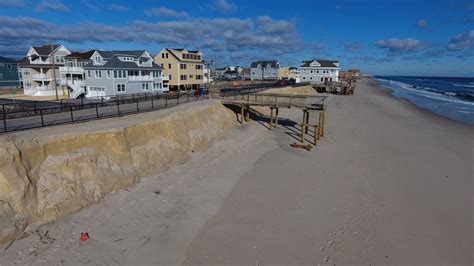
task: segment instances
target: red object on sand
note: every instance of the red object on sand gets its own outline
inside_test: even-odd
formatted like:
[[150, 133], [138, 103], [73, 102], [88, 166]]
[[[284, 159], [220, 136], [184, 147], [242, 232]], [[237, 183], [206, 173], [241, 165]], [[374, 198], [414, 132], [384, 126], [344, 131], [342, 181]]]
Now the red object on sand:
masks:
[[81, 232], [80, 241], [85, 241], [90, 239], [88, 238], [90, 238], [88, 233], [87, 232], [85, 233]]

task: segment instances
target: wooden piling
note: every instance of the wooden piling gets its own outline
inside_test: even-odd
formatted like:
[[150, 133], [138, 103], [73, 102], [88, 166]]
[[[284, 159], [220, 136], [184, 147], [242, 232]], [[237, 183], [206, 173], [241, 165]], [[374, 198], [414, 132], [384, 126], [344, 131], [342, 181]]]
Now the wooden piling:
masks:
[[322, 111], [322, 120], [321, 133], [321, 137], [324, 137], [325, 125], [325, 111]]
[[244, 121], [244, 109], [243, 104], [240, 105], [241, 109], [241, 116], [240, 123], [243, 123]]
[[247, 106], [246, 121], [250, 121], [250, 105], [247, 105]]
[[318, 129], [318, 125], [314, 125], [314, 140], [313, 142], [315, 146], [317, 145], [318, 133], [317, 135]]
[[304, 139], [306, 124], [305, 122], [306, 120], [307, 111], [305, 110], [303, 110], [303, 117], [301, 127], [301, 143], [304, 143]]
[[273, 107], [270, 107], [271, 112], [270, 113], [270, 122], [269, 127], [271, 131], [273, 127], [273, 122], [274, 112]]
[[322, 122], [322, 112], [319, 112], [318, 126], [317, 133], [317, 139], [319, 140], [321, 136]]
[[279, 114], [279, 110], [278, 106], [275, 110], [275, 118], [274, 127], [276, 128], [278, 126]]
[[305, 134], [308, 134], [309, 124], [309, 113], [308, 111], [304, 112], [306, 113], [305, 122], [306, 127], [305, 128]]

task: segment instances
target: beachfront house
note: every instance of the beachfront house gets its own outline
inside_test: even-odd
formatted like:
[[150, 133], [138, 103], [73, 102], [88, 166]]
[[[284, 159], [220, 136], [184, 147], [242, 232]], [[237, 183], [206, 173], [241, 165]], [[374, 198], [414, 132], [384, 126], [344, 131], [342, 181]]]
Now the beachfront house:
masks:
[[169, 77], [168, 85], [170, 90], [175, 90], [198, 89], [203, 87], [204, 83], [204, 68], [202, 56], [202, 52], [183, 49], [177, 49], [165, 48], [154, 57], [155, 63], [162, 67], [165, 76]]
[[0, 55], [0, 89], [4, 89], [17, 88], [20, 86], [20, 82], [18, 66], [18, 61], [14, 59], [2, 57]]
[[319, 60], [304, 61], [299, 68], [296, 80], [297, 83], [302, 82], [309, 82], [317, 84], [321, 84], [327, 82], [337, 82], [339, 77], [340, 65], [338, 61], [328, 60], [321, 60], [317, 59]]
[[128, 94], [156, 92], [164, 92], [169, 90], [164, 84], [163, 70], [162, 67], [154, 63], [151, 55], [147, 51], [141, 50], [136, 51], [94, 51], [91, 57], [93, 61], [83, 66], [85, 74], [85, 97], [104, 97]]
[[258, 61], [256, 62], [252, 62], [250, 67], [251, 71], [250, 76], [251, 80], [278, 80], [279, 78], [279, 69], [280, 67], [278, 61]]
[[56, 94], [61, 95], [65, 94], [60, 85], [60, 78], [59, 67], [65, 65], [65, 56], [66, 56], [72, 53], [62, 45], [52, 44], [35, 47], [31, 47], [28, 52], [25, 59], [24, 59], [19, 63], [21, 79], [25, 95], [34, 96], [51, 96]]
[[86, 95], [85, 75], [84, 66], [92, 62], [92, 56], [97, 50], [91, 50], [86, 52], [74, 52], [64, 57], [65, 61], [65, 65], [59, 67], [60, 76], [60, 80], [61, 86], [67, 87], [67, 91], [70, 98], [77, 98]]

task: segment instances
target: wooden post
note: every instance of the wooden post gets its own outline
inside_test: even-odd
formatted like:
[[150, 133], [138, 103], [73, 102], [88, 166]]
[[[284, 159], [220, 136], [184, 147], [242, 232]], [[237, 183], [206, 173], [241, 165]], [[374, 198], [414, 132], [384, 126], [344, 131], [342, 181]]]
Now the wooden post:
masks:
[[306, 124], [305, 130], [305, 134], [308, 134], [309, 126], [308, 127], [309, 123], [309, 113], [310, 112], [306, 111], [305, 126]]
[[301, 143], [304, 143], [305, 126], [306, 115], [306, 112], [307, 111], [303, 110], [303, 117], [301, 127]]
[[246, 117], [247, 119], [245, 120], [250, 121], [250, 105], [247, 105], [247, 110]]
[[71, 106], [70, 109], [71, 122], [74, 122], [73, 112], [73, 108]]
[[322, 114], [322, 124], [321, 133], [321, 137], [324, 137], [325, 125], [325, 111], [323, 111]]
[[117, 111], [118, 117], [120, 114], [120, 102], [118, 98], [117, 100]]
[[43, 110], [42, 109], [38, 110], [40, 111], [41, 120], [41, 124], [43, 128], [44, 126]]
[[278, 127], [279, 112], [279, 108], [277, 106], [276, 108], [275, 117], [275, 121], [274, 126], [275, 128]]
[[98, 103], [95, 103], [96, 115], [97, 118], [99, 118], [98, 105]]
[[2, 105], [3, 120], [4, 128], [4, 133], [8, 132], [7, 131], [7, 128], [6, 115], [5, 105]]
[[317, 145], [318, 133], [317, 135], [318, 129], [318, 125], [314, 125], [314, 144], [315, 146]]
[[270, 107], [271, 112], [270, 117], [270, 122], [269, 127], [270, 125], [270, 130], [272, 130], [273, 126], [273, 122], [274, 112], [273, 107]]
[[240, 123], [243, 123], [244, 121], [244, 111], [243, 104], [240, 105], [241, 109], [241, 116]]
[[151, 101], [151, 108], [153, 111], [154, 107], [154, 101], [153, 96], [152, 94]]
[[137, 112], [141, 111], [139, 109], [139, 100], [138, 98], [136, 102], [136, 106]]
[[322, 122], [322, 112], [319, 112], [318, 128], [317, 133], [317, 139], [319, 140], [321, 136]]

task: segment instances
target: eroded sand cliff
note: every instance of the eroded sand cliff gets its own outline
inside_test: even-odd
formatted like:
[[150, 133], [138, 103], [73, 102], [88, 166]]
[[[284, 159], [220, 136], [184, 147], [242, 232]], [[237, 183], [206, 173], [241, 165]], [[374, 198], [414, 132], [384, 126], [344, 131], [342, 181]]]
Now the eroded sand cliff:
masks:
[[179, 107], [164, 111], [142, 114], [126, 117], [17, 133], [0, 137], [0, 204], [0, 242], [4, 242], [19, 236], [22, 232], [35, 226], [53, 221], [100, 200], [108, 193], [134, 184], [142, 177], [163, 171], [170, 166], [186, 159], [188, 152], [205, 147], [212, 141], [223, 136], [236, 122], [235, 115], [218, 102], [206, 101]]

